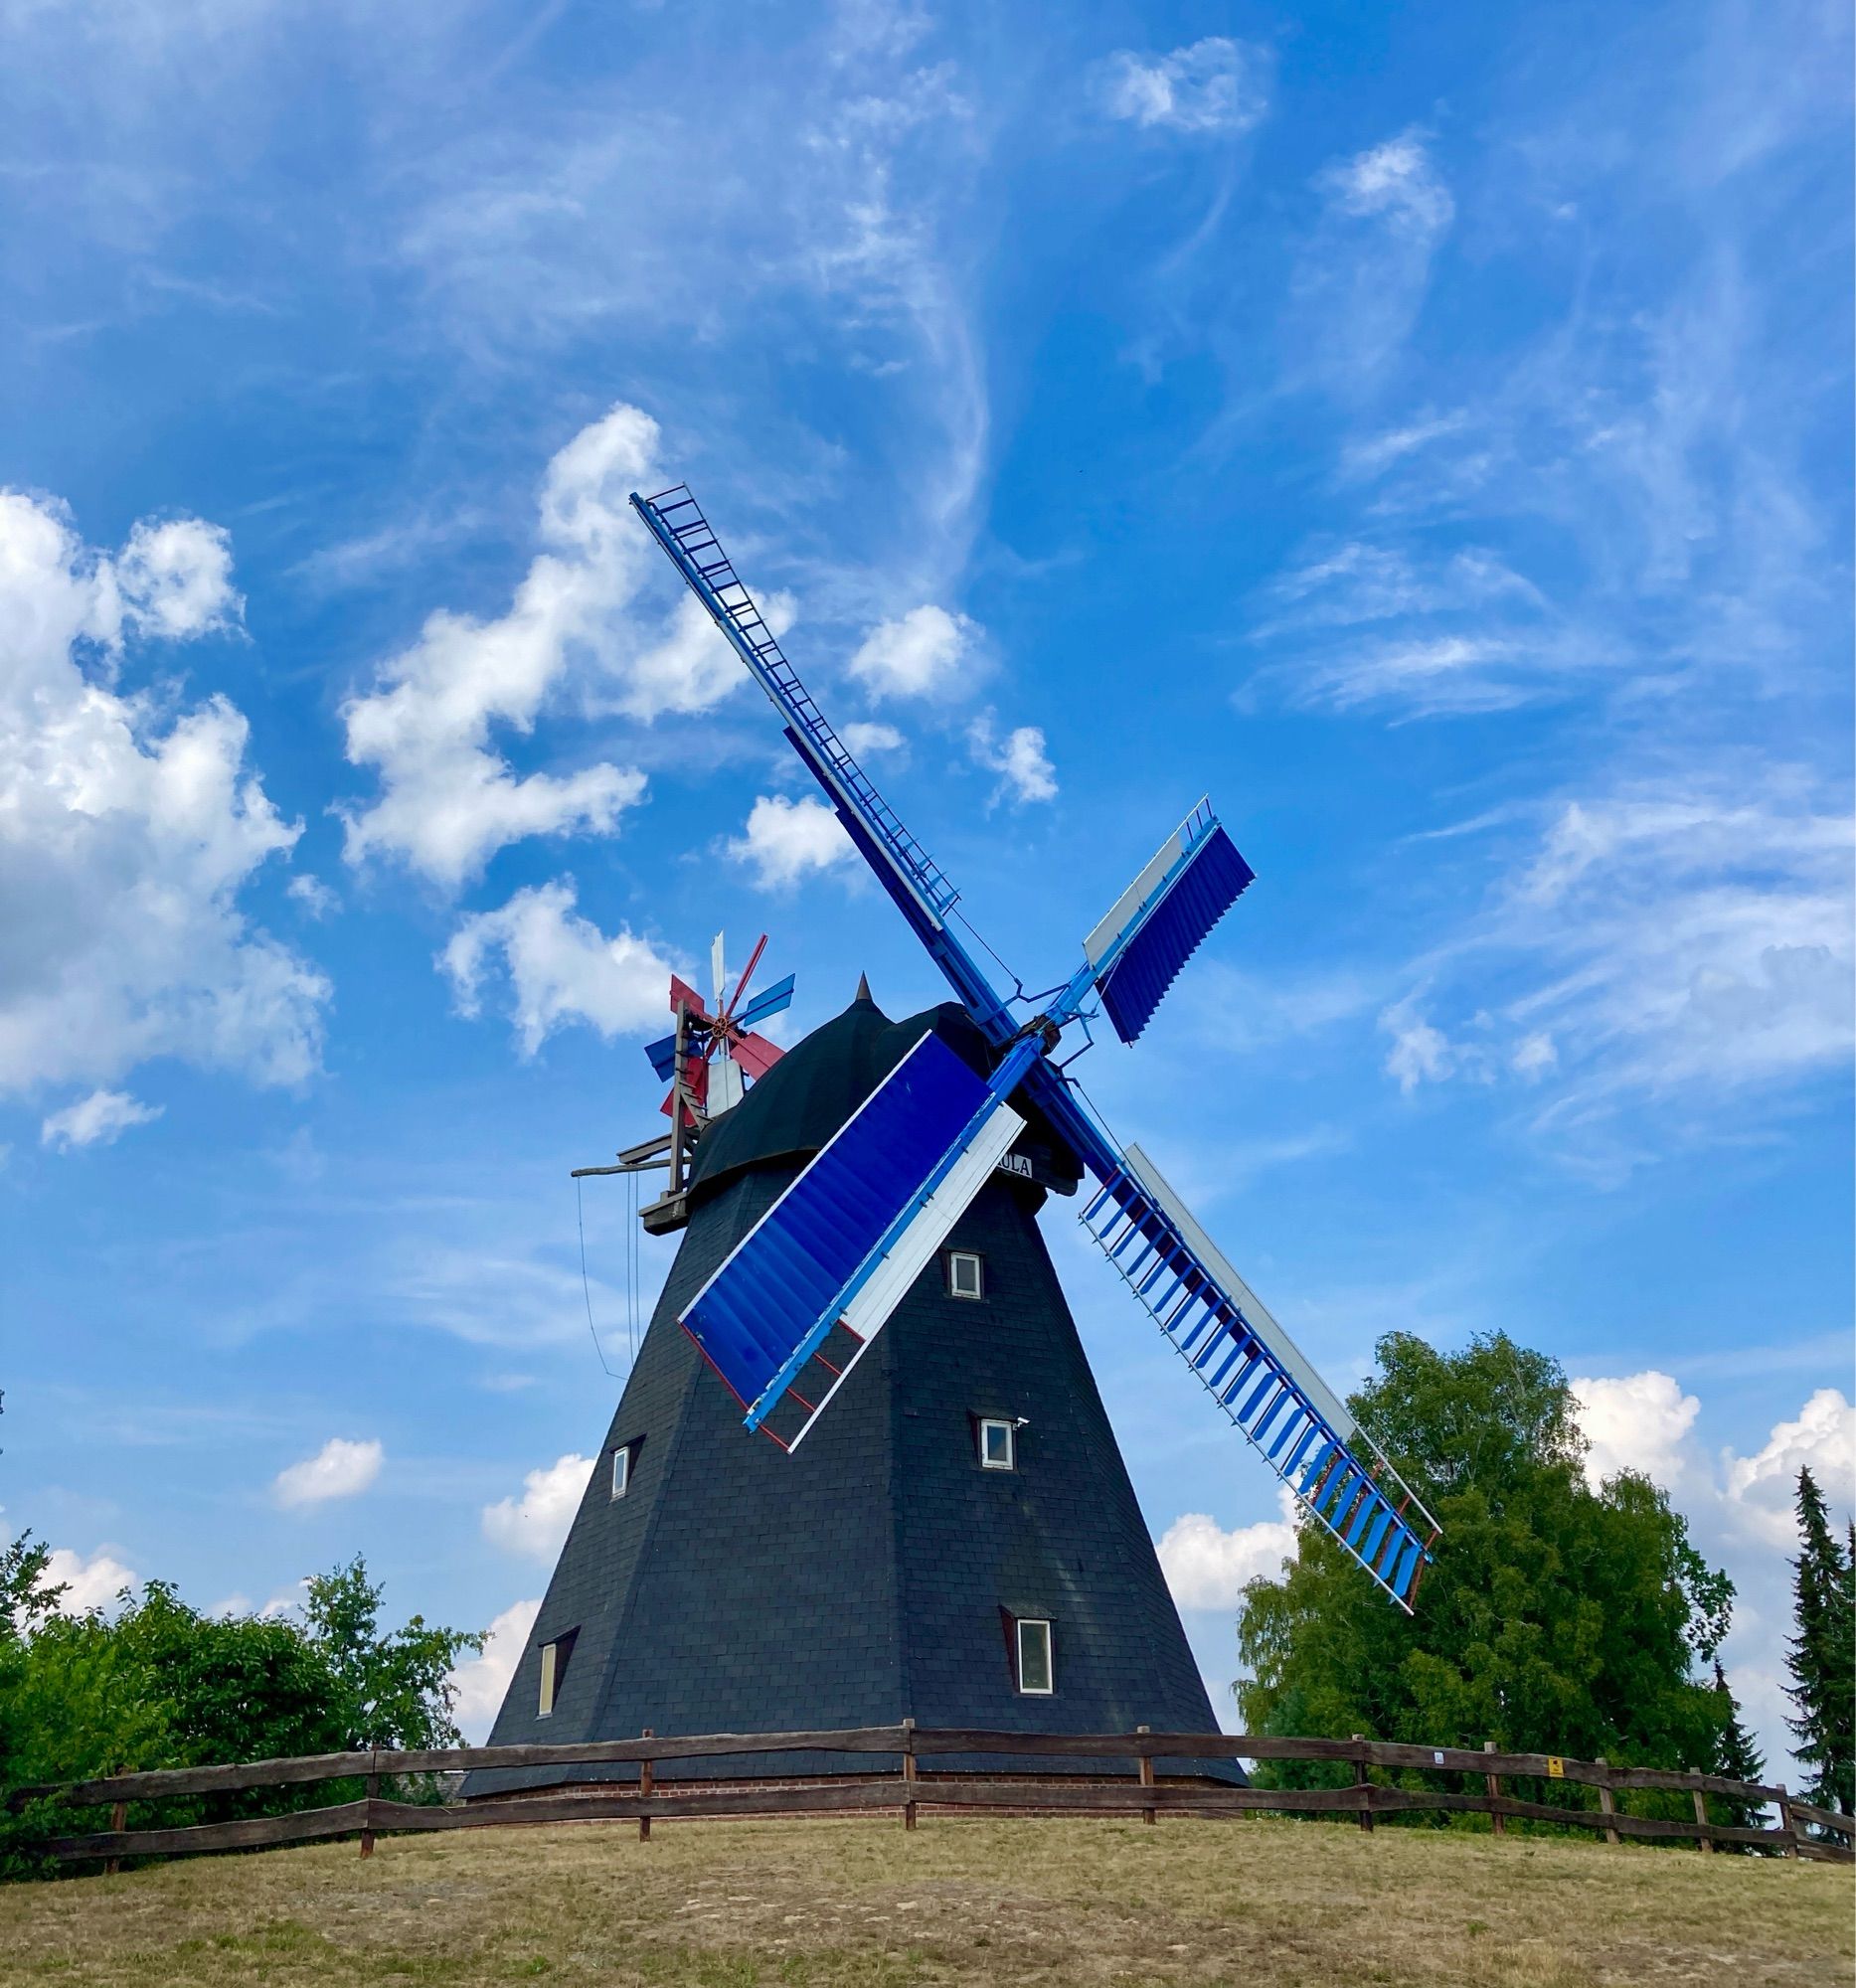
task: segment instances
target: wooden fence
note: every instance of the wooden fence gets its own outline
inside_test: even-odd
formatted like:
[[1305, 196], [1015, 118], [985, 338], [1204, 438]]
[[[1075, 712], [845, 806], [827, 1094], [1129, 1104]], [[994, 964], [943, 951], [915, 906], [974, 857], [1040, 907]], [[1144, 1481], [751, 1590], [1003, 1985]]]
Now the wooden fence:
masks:
[[[1725, 1845], [1832, 1861], [1853, 1861], [1852, 1821], [1792, 1798], [1785, 1788], [1689, 1773], [1547, 1755], [1351, 1740], [1151, 1733], [1066, 1736], [917, 1728], [912, 1720], [901, 1726], [805, 1733], [642, 1738], [628, 1741], [345, 1752], [235, 1764], [130, 1772], [85, 1782], [16, 1789], [6, 1799], [12, 1811], [34, 1802], [111, 1809], [109, 1830], [46, 1837], [48, 1853], [70, 1862], [164, 1856], [288, 1844], [358, 1834], [365, 1857], [379, 1834], [600, 1819], [635, 1820], [648, 1838], [652, 1819], [898, 1811], [911, 1829], [919, 1810], [1140, 1816], [1352, 1815], [1369, 1832], [1378, 1816], [1430, 1810], [1488, 1814], [1497, 1836], [1511, 1819], [1590, 1829], [1614, 1844], [1624, 1840], [1692, 1840], [1706, 1853]], [[639, 1779], [580, 1792], [513, 1793], [469, 1802], [405, 1801], [381, 1789], [399, 1778], [479, 1769], [564, 1769], [635, 1765]], [[354, 1779], [367, 1789], [362, 1798], [283, 1814], [170, 1827], [127, 1827], [129, 1805]], [[1317, 1761], [1352, 1768], [1351, 1784], [1309, 1789], [1235, 1787], [1155, 1777], [1155, 1761], [1168, 1758]], [[797, 1752], [846, 1755], [840, 1774], [747, 1785], [659, 1778], [676, 1761]], [[1090, 1778], [1030, 1780], [963, 1771], [936, 1773], [928, 1762], [949, 1755], [1003, 1755], [1095, 1761]], [[1596, 1809], [1505, 1795], [1501, 1783], [1514, 1779], [1596, 1789]], [[1624, 1803], [1639, 1790], [1691, 1795], [1693, 1818], [1631, 1814]], [[1776, 1827], [1735, 1826], [1709, 1820], [1709, 1796], [1741, 1808], [1775, 1810]], [[866, 1770], [854, 1762], [873, 1754], [899, 1761]], [[1841, 1843], [1804, 1835], [1804, 1827], [1840, 1835]], [[1404, 1783], [1373, 1779], [1374, 1770], [1406, 1776]]]

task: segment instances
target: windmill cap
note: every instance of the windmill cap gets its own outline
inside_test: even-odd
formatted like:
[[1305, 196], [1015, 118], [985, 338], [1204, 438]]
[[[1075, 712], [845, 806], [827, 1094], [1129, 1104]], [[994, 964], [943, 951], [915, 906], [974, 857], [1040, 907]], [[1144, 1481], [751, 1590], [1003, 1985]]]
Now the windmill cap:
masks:
[[[897, 1024], [877, 1007], [863, 982], [849, 1007], [796, 1044], [752, 1087], [742, 1101], [709, 1123], [700, 1135], [690, 1177], [691, 1195], [700, 1202], [747, 1168], [807, 1160], [827, 1143], [922, 1036], [931, 1030], [981, 1077], [988, 1074], [994, 1062], [985, 1037], [962, 1005], [946, 1002]], [[1035, 1106], [1020, 1093], [1013, 1103], [1028, 1119], [1027, 1139], [1051, 1150], [1053, 1172], [1080, 1179], [1082, 1168]]]

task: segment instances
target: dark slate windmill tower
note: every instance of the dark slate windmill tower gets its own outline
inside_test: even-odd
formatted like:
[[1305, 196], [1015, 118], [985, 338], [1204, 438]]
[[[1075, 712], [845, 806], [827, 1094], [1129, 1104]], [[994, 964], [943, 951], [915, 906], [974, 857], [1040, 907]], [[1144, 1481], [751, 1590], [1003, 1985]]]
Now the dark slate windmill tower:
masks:
[[[1136, 1040], [1180, 968], [1253, 875], [1205, 804], [1183, 822], [1086, 941], [1084, 964], [1044, 1005], [998, 995], [947, 920], [956, 894], [865, 777], [792, 671], [686, 488], [631, 501], [767, 695], [851, 837], [959, 998], [895, 1025], [866, 994], [780, 1061], [751, 1024], [791, 996], [788, 981], [747, 1006], [671, 991], [678, 1028], [653, 1054], [673, 1082], [668, 1137], [620, 1157], [624, 1167], [667, 1151], [671, 1183], [649, 1226], [688, 1230], [492, 1736], [497, 1742], [897, 1724], [1061, 1732], [1212, 1731], [1212, 1714], [1035, 1219], [1045, 1196], [1096, 1179], [1080, 1218], [1210, 1397], [1395, 1602], [1410, 1607], [1435, 1524], [1137, 1147], [1117, 1145], [1053, 1058], [1066, 1030], [1101, 1012], [1124, 1042]], [[823, 1755], [713, 1762], [716, 1773], [801, 1773], [843, 1768]], [[474, 1775], [473, 1795], [544, 1777]], [[738, 1103], [737, 1045], [759, 1080]]]

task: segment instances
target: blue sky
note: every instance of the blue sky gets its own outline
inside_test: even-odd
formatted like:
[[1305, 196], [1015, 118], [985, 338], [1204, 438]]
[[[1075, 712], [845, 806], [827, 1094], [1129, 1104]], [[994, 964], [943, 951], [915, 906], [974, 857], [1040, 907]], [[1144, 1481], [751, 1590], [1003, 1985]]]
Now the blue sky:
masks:
[[[690, 480], [825, 705], [1027, 983], [1047, 983], [1165, 830], [1208, 789], [1260, 875], [1135, 1052], [1104, 1046], [1082, 1073], [1111, 1124], [1151, 1149], [1253, 1281], [1338, 1385], [1366, 1374], [1377, 1334], [1509, 1330], [1580, 1377], [1598, 1466], [1650, 1468], [1743, 1587], [1730, 1670], [1776, 1752], [1788, 1478], [1808, 1459], [1851, 1501], [1849, 45], [1831, 7], [959, 9], [186, 4], [12, 4], [0, 109], [6, 394], [0, 420], [0, 1239], [5, 1264], [4, 1523], [48, 1537], [83, 1596], [163, 1574], [199, 1603], [286, 1604], [300, 1575], [361, 1549], [401, 1608], [503, 1632], [465, 1686], [480, 1732], [607, 1416], [627, 1344], [623, 1188], [588, 1193], [586, 1297], [568, 1172], [652, 1131], [665, 972], [770, 929], [767, 970], [798, 974], [794, 1031], [837, 1012], [863, 969], [893, 1015], [940, 997], [932, 971], [812, 803], [768, 716], [623, 511], [627, 489]], [[1235, 1590], [1287, 1541], [1268, 1476], [1206, 1408], [1055, 1205], [1045, 1223], [1208, 1678], [1232, 1676]]]

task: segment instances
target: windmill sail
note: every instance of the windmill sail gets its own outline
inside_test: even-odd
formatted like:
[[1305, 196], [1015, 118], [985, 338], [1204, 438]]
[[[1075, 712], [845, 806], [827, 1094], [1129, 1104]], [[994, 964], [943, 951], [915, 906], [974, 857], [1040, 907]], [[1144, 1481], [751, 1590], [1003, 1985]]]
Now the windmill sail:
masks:
[[1123, 1042], [1136, 1041], [1182, 966], [1256, 875], [1203, 799], [1148, 863], [1085, 941], [1085, 950], [1109, 1019]]
[[1436, 1524], [1139, 1148], [1130, 1145], [1080, 1219], [1222, 1410], [1244, 1432], [1304, 1506], [1399, 1604], [1409, 1610]]
[[765, 1214], [691, 1301], [679, 1321], [748, 1410], [748, 1426], [763, 1428], [786, 1448], [796, 1446], [1024, 1127], [1024, 1120], [934, 1035], [926, 1034]]

